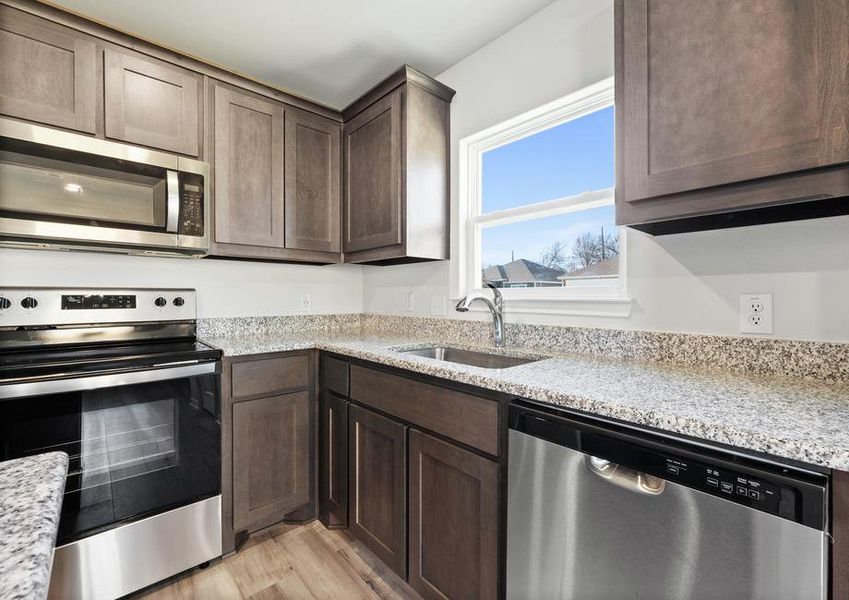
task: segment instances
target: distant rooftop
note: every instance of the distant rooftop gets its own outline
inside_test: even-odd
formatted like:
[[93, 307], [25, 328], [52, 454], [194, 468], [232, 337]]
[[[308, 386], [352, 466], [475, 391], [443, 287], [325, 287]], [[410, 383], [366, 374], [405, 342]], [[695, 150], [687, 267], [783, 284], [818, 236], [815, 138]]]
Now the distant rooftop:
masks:
[[506, 264], [491, 266], [483, 269], [483, 278], [500, 287], [513, 287], [523, 285], [527, 286], [550, 285], [560, 285], [558, 278], [563, 275], [563, 271], [550, 268], [535, 262], [525, 259], [518, 259]]
[[561, 280], [617, 277], [619, 273], [619, 257], [617, 256], [591, 265], [587, 267], [572, 271], [558, 276], [557, 279]]

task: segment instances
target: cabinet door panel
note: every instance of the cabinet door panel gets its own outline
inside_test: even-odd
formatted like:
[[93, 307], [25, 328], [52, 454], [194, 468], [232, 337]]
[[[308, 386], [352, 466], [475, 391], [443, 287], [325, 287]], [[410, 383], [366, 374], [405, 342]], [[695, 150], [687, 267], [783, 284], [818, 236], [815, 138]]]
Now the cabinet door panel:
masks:
[[320, 512], [323, 522], [329, 527], [348, 527], [348, 430], [348, 402], [328, 392], [323, 392], [320, 401], [321, 420], [320, 427], [320, 469], [319, 492]]
[[233, 521], [235, 530], [250, 529], [253, 524], [266, 521], [275, 516], [283, 516], [309, 502], [309, 393], [305, 391], [291, 394], [235, 403], [233, 407]]
[[498, 467], [496, 463], [415, 430], [411, 430], [409, 440], [410, 507], [409, 516], [410, 553], [409, 584], [425, 598], [480, 599], [498, 597], [498, 540], [499, 536]]
[[286, 247], [295, 249], [340, 252], [340, 143], [341, 137], [340, 124], [329, 119], [301, 110], [289, 108], [286, 114], [285, 166], [286, 170], [285, 199], [286, 225]]
[[199, 98], [201, 79], [198, 75], [153, 59], [106, 48], [104, 52], [105, 128], [106, 137], [194, 156], [198, 155]]
[[383, 561], [402, 577], [406, 576], [406, 426], [362, 408], [351, 405], [349, 409], [349, 525], [352, 533]]
[[849, 9], [846, 3], [832, 0], [764, 0], [759, 2], [716, 0], [634, 0], [620, 4], [622, 47], [618, 52], [622, 62], [623, 103], [617, 109], [623, 112], [624, 176], [624, 200], [628, 202], [804, 170], [849, 161], [849, 72]]
[[0, 8], [0, 113], [45, 124], [91, 133], [96, 131], [96, 61], [95, 42], [72, 30], [7, 7]]
[[237, 244], [277, 248], [284, 248], [284, 156], [283, 151], [284, 129], [284, 114], [282, 105], [243, 94], [217, 85], [215, 89], [214, 156], [214, 181], [215, 239], [217, 243]]
[[344, 252], [352, 252], [398, 244], [402, 242], [402, 216], [401, 129], [401, 92], [400, 88], [374, 104], [345, 123], [345, 135]]

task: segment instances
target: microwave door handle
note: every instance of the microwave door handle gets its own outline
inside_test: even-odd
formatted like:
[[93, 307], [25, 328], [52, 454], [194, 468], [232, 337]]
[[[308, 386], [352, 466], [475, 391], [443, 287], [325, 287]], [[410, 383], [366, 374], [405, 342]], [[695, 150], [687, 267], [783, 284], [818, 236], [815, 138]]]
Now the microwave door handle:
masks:
[[167, 204], [166, 215], [166, 232], [173, 233], [178, 233], [179, 213], [179, 181], [178, 172], [167, 169], [166, 174]]

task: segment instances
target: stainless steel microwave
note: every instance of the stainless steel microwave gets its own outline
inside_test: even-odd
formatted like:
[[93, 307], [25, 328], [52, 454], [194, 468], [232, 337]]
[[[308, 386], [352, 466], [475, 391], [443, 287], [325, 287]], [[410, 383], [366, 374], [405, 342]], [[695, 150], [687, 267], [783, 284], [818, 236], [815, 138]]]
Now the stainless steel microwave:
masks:
[[118, 251], [135, 254], [173, 254], [185, 256], [201, 256], [207, 252], [209, 239], [208, 164], [180, 156], [7, 119], [0, 119], [0, 244], [5, 246]]

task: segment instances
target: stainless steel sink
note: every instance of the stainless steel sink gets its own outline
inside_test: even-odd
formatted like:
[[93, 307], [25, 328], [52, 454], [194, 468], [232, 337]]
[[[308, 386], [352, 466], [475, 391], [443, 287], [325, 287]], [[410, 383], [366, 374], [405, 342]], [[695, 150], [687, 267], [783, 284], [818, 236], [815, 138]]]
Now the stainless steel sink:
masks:
[[539, 358], [527, 358], [479, 352], [441, 346], [401, 351], [410, 354], [450, 362], [491, 369], [503, 369], [537, 361]]

